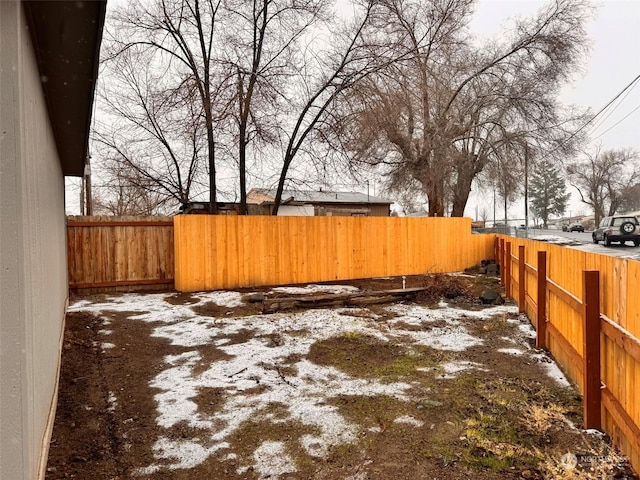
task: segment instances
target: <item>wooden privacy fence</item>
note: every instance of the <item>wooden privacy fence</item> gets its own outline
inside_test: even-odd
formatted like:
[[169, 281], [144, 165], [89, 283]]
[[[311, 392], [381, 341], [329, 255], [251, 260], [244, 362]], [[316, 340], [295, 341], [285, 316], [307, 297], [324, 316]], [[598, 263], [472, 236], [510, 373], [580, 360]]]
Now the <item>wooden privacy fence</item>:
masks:
[[548, 349], [573, 381], [579, 386], [584, 398], [584, 427], [604, 430], [629, 457], [636, 471], [640, 471], [640, 297], [638, 290], [640, 283], [640, 262], [580, 251], [535, 241], [501, 236], [495, 242], [496, 257], [501, 265], [501, 278], [508, 296], [517, 300], [521, 312], [526, 313], [537, 330], [537, 347]]
[[183, 215], [175, 217], [175, 288], [181, 291], [192, 291], [265, 285], [288, 284], [373, 277], [460, 271], [493, 256], [493, 235], [471, 235], [471, 219], [465, 218], [332, 217], [213, 216], [204, 215]]
[[69, 288], [76, 289], [153, 285], [172, 285], [174, 280], [174, 244], [173, 219], [169, 217], [67, 217]]

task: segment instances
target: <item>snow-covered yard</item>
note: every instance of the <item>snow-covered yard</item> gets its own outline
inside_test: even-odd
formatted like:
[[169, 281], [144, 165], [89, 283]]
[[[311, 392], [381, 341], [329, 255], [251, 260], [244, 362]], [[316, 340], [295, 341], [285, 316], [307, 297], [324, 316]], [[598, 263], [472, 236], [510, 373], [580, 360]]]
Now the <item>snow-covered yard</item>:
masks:
[[[119, 443], [119, 455], [146, 449], [151, 453], [126, 461], [126, 474], [143, 478], [197, 478], [193, 472], [206, 472], [212, 478], [367, 478], [377, 471], [377, 478], [393, 478], [394, 467], [372, 453], [381, 449], [405, 464], [407, 452], [402, 452], [402, 443], [422, 445], [426, 438], [446, 439], [453, 444], [446, 448], [423, 445], [414, 465], [406, 471], [415, 476], [443, 470], [439, 458], [450, 455], [459, 469], [447, 467], [453, 478], [476, 465], [473, 459], [478, 449], [509, 464], [488, 467], [489, 477], [481, 468], [475, 478], [495, 478], [503, 469], [523, 469], [541, 460], [529, 443], [534, 437], [524, 425], [517, 435], [497, 441], [477, 424], [490, 420], [504, 428], [498, 414], [514, 423], [529, 403], [557, 407], [558, 417], [548, 421], [578, 437], [583, 434], [572, 426], [579, 408], [574, 391], [548, 354], [531, 348], [535, 332], [514, 305], [486, 307], [471, 305], [399, 303], [373, 308], [342, 308], [309, 310], [290, 313], [248, 314], [239, 292], [213, 292], [188, 295], [166, 293], [89, 297], [72, 302], [69, 315], [90, 315], [97, 320], [95, 346], [106, 372], [112, 362], [114, 374], [137, 375], [126, 363], [146, 346], [143, 339], [129, 329], [146, 329], [157, 350], [157, 365], [143, 387], [153, 394], [145, 432], [146, 448], [129, 431], [142, 416], [128, 411], [138, 394], [119, 386], [115, 378], [105, 378], [108, 414]], [[285, 294], [341, 293], [358, 290], [352, 285], [275, 288], [264, 295]], [[505, 455], [497, 445], [510, 444], [514, 454]], [[552, 445], [542, 443], [539, 448], [552, 458]], [[213, 306], [224, 314], [208, 315]]]

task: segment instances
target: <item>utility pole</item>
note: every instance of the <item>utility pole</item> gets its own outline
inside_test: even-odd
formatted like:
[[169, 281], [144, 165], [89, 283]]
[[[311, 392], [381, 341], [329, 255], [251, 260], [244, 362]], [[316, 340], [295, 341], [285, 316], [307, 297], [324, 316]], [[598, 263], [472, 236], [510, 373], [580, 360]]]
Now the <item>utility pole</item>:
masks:
[[494, 182], [493, 189], [493, 225], [491, 226], [495, 227], [496, 219], [496, 191], [495, 184]]
[[91, 217], [92, 213], [92, 195], [91, 176], [90, 155], [87, 155], [84, 172], [85, 181], [86, 197], [86, 215]]
[[525, 238], [528, 238], [528, 226], [529, 222], [528, 205], [528, 157], [529, 152], [527, 143], [525, 143], [524, 154], [524, 170], [525, 168], [524, 177], [524, 192], [525, 214]]
[[83, 171], [83, 175], [81, 178], [81, 185], [79, 198], [80, 204], [80, 215], [84, 215], [85, 213], [85, 180], [84, 173]]

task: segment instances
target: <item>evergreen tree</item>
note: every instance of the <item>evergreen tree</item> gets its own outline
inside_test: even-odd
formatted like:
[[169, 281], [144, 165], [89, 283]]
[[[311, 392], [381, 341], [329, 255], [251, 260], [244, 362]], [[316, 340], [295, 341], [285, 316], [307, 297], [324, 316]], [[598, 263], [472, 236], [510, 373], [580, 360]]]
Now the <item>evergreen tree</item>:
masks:
[[548, 159], [538, 162], [529, 182], [529, 195], [531, 199], [531, 209], [534, 215], [542, 220], [545, 229], [547, 226], [548, 220], [551, 215], [562, 215], [566, 210], [570, 195], [566, 190], [566, 182], [560, 171]]

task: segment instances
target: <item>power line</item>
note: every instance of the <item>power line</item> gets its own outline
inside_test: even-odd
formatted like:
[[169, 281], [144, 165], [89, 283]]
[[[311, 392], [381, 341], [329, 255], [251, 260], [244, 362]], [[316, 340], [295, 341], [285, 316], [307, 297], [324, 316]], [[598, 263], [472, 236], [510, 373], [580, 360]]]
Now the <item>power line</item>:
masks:
[[630, 95], [633, 90], [637, 85], [636, 82], [625, 94], [611, 110], [608, 114], [601, 119], [590, 131], [590, 133], [594, 133], [596, 129], [603, 125], [604, 122], [620, 107], [626, 98]]
[[640, 105], [635, 108], [629, 113], [616, 123], [612, 126], [599, 135], [593, 138], [592, 140], [595, 140], [603, 136], [611, 130], [617, 126], [625, 120], [640, 108]]
[[[559, 145], [548, 152], [540, 158], [541, 160], [546, 158], [550, 156], [559, 149], [566, 144], [579, 133], [583, 130], [589, 125], [597, 118], [611, 105], [619, 98], [629, 89], [635, 86], [635, 85], [640, 79], [640, 75], [638, 75], [626, 86], [622, 90], [616, 94], [612, 100], [611, 100], [595, 114], [589, 119], [579, 128], [575, 131], [566, 139]], [[617, 124], [616, 125], [610, 128], [614, 128]], [[602, 135], [604, 135], [605, 131]]]
[[565, 141], [564, 143], [568, 142], [590, 124], [600, 115], [612, 104], [626, 91], [633, 86], [640, 79], [640, 75], [638, 75], [623, 89], [610, 101], [601, 109], [586, 122], [577, 130], [570, 135]]

